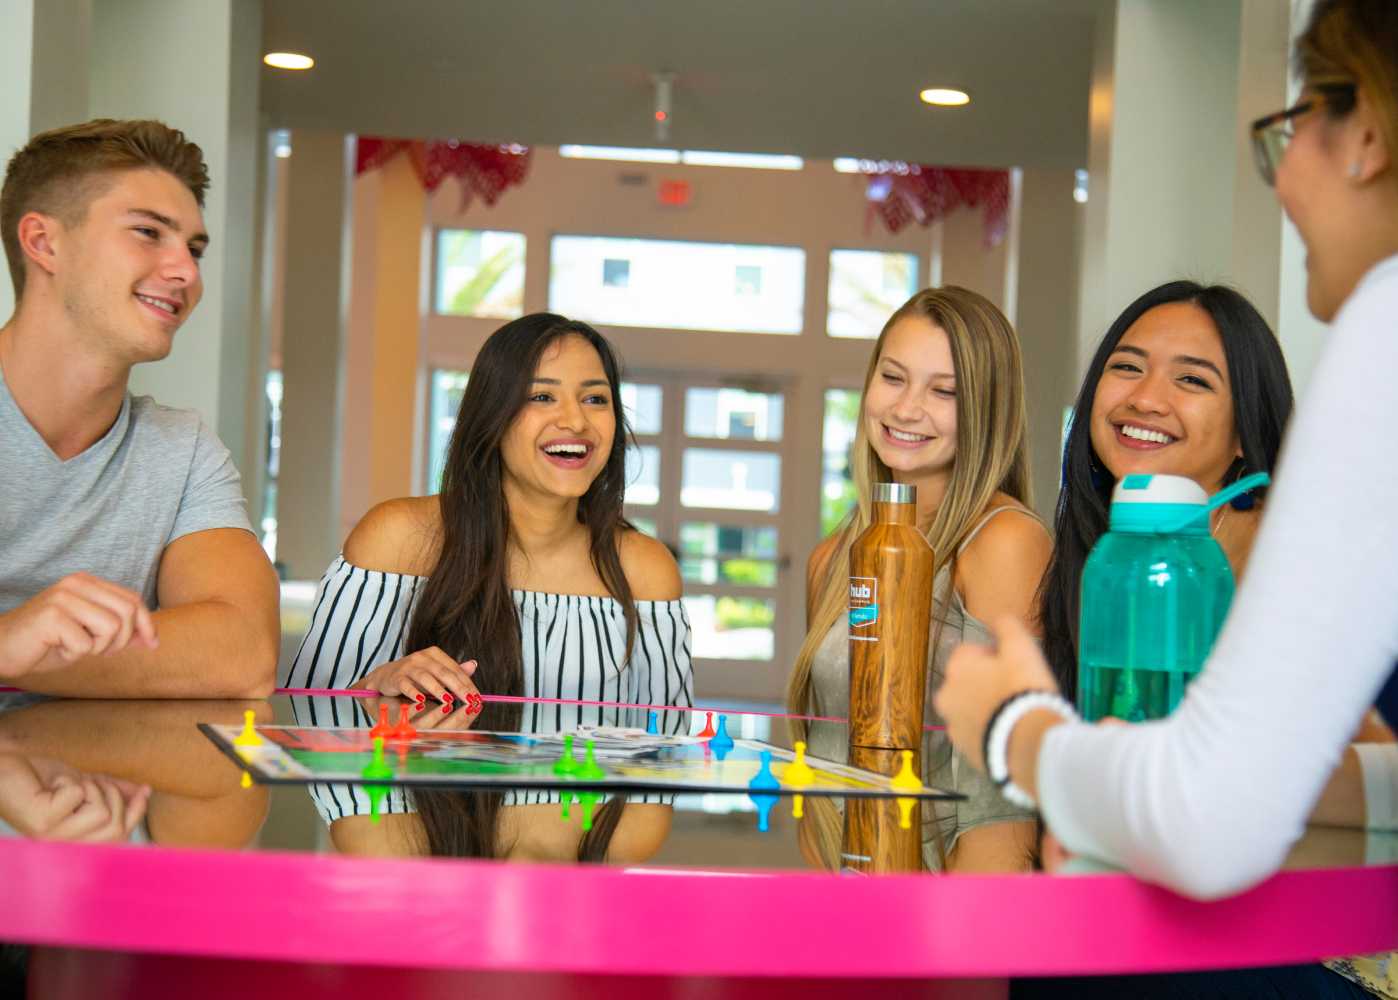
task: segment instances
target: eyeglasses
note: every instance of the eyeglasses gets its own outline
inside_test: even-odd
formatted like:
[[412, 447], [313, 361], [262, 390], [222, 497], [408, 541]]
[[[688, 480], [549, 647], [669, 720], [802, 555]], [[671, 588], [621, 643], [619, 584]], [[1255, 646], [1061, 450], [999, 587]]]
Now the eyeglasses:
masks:
[[1276, 170], [1294, 133], [1294, 118], [1323, 107], [1328, 107], [1338, 113], [1344, 113], [1354, 106], [1355, 87], [1348, 83], [1318, 88], [1314, 94], [1291, 108], [1258, 119], [1250, 126], [1255, 163], [1265, 183], [1271, 186], [1275, 184]]

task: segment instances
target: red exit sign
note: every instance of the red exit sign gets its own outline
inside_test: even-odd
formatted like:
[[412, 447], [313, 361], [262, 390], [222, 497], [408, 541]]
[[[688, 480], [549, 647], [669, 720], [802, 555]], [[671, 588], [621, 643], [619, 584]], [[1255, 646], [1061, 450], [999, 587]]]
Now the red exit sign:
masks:
[[662, 180], [658, 187], [658, 199], [661, 205], [676, 207], [686, 206], [690, 203], [692, 196], [691, 184], [687, 181], [679, 180]]

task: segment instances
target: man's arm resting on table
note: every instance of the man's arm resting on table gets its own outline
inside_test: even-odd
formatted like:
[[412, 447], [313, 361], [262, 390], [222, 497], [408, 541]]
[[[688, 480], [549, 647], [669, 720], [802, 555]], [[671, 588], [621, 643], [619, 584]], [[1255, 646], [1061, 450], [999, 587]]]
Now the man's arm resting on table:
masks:
[[159, 645], [154, 649], [130, 647], [113, 655], [84, 658], [60, 669], [34, 673], [17, 682], [26, 689], [46, 694], [95, 697], [267, 697], [273, 690], [280, 635], [278, 578], [252, 533], [232, 527], [193, 532], [172, 542], [163, 552], [156, 585], [160, 609], [153, 614]]

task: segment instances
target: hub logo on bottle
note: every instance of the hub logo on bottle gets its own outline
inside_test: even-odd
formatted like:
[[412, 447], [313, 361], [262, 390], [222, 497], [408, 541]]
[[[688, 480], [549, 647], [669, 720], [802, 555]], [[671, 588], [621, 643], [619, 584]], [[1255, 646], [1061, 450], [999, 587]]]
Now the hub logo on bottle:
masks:
[[849, 615], [850, 638], [866, 641], [878, 641], [877, 630], [872, 627], [877, 624], [879, 616], [878, 591], [878, 579], [870, 577], [851, 577], [849, 587]]

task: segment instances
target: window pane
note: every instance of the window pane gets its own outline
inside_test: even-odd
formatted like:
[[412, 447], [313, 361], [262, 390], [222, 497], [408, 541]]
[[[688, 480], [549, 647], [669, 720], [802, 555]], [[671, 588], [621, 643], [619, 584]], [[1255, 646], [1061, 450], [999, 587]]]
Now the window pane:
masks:
[[768, 453], [689, 448], [684, 453], [682, 475], [681, 502], [683, 506], [756, 511], [777, 512], [780, 502], [780, 456]]
[[698, 658], [741, 660], [769, 660], [773, 658], [775, 639], [772, 625], [775, 619], [775, 601], [754, 598], [707, 595], [695, 595], [683, 599], [692, 627], [694, 656]]
[[283, 379], [281, 370], [271, 369], [266, 373], [265, 386], [267, 414], [265, 450], [266, 454], [262, 521], [261, 522], [262, 544], [269, 558], [275, 561], [277, 540], [277, 485], [279, 474], [281, 434], [281, 405], [283, 397]]
[[652, 537], [657, 537], [657, 526], [656, 521], [650, 518], [636, 517], [628, 517], [629, 521], [636, 530]]
[[626, 456], [626, 477], [625, 504], [649, 506], [656, 504], [659, 499], [660, 453], [658, 447], [648, 445], [627, 447]]
[[662, 425], [662, 407], [663, 391], [659, 385], [646, 385], [623, 382], [620, 387], [623, 408], [631, 425], [632, 432], [639, 435], [652, 435], [660, 433]]
[[856, 430], [860, 405], [860, 392], [853, 390], [826, 390], [822, 442], [822, 471], [821, 524], [822, 536], [827, 535], [835, 529], [853, 506], [856, 498], [849, 467], [850, 452]]
[[775, 559], [777, 552], [777, 528], [767, 526], [743, 526], [723, 525], [710, 522], [683, 522], [680, 527], [680, 553], [684, 556], [702, 556], [745, 557], [763, 559]]
[[579, 236], [555, 236], [551, 245], [550, 310], [597, 323], [630, 326], [765, 333], [794, 334], [801, 332], [804, 288], [804, 251], [797, 248]]
[[429, 470], [428, 493], [436, 493], [440, 491], [447, 448], [468, 379], [468, 373], [464, 371], [436, 370], [432, 374], [432, 379], [429, 404]]
[[710, 585], [725, 584], [744, 586], [772, 587], [776, 585], [777, 565], [775, 560], [777, 545], [777, 529], [772, 527], [722, 525], [708, 522], [687, 522], [680, 525], [680, 564], [682, 575], [686, 581]]
[[439, 230], [437, 234], [437, 263], [435, 312], [443, 314], [512, 319], [522, 315], [526, 240], [522, 234], [503, 232], [468, 230]]
[[890, 315], [913, 295], [917, 288], [918, 257], [914, 254], [871, 251], [836, 250], [831, 252], [827, 331], [833, 337], [875, 339]]
[[783, 396], [778, 393], [767, 394], [729, 388], [692, 388], [687, 390], [685, 404], [685, 433], [691, 437], [769, 441], [780, 441], [782, 436]]

